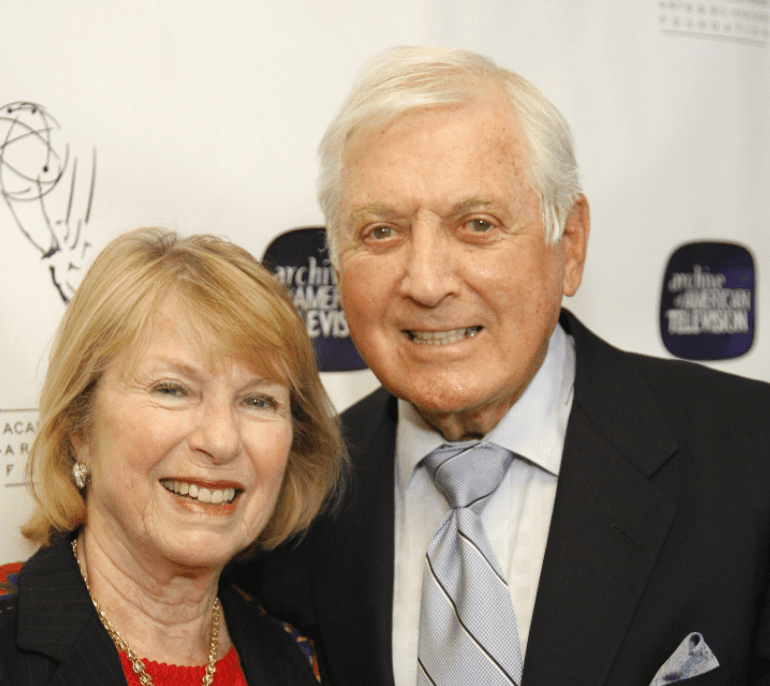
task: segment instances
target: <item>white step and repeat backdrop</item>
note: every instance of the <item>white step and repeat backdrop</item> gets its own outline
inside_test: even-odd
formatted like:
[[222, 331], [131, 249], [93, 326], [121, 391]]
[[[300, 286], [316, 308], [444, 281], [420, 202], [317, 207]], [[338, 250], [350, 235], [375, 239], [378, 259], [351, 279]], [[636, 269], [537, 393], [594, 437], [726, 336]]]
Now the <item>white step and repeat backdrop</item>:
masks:
[[[705, 362], [737, 374], [770, 380], [770, 299], [765, 278], [770, 266], [770, 0], [395, 0], [386, 7], [370, 0], [310, 0], [193, 2], [176, 0], [111, 3], [88, 0], [4, 0], [0, 52], [0, 398], [0, 562], [26, 557], [30, 551], [17, 532], [32, 507], [23, 484], [24, 461], [37, 425], [37, 398], [52, 333], [81, 275], [99, 249], [118, 232], [141, 225], [164, 225], [186, 233], [207, 232], [227, 236], [260, 256], [274, 237], [290, 229], [323, 224], [315, 201], [316, 145], [361, 65], [375, 50], [411, 42], [476, 49], [531, 79], [564, 112], [573, 129], [593, 223], [586, 280], [570, 306], [591, 328], [621, 347], [666, 357], [696, 347], [690, 357], [713, 358], [714, 340], [729, 359]], [[324, 381], [341, 410], [377, 385], [370, 372], [324, 373]]]

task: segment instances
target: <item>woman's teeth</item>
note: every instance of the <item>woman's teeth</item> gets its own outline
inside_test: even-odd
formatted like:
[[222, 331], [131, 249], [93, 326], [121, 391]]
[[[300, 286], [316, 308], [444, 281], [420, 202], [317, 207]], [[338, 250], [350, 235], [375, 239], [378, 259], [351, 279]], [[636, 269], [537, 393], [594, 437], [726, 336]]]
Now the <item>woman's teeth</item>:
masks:
[[166, 489], [178, 495], [185, 496], [199, 501], [199, 502], [216, 504], [229, 503], [234, 499], [236, 492], [235, 488], [217, 489], [212, 489], [189, 483], [185, 481], [171, 480], [162, 480], [161, 483]]

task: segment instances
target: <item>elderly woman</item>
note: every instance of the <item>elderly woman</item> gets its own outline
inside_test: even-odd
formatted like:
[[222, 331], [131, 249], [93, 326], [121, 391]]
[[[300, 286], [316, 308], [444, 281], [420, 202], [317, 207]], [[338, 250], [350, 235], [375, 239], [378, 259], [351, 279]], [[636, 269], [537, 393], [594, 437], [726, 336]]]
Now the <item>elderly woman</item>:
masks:
[[172, 233], [145, 228], [119, 236], [97, 257], [65, 313], [55, 340], [40, 403], [40, 427], [29, 459], [29, 475], [38, 507], [23, 533], [41, 548], [18, 573], [18, 591], [0, 599], [0, 682], [3, 686], [49, 684], [260, 684], [315, 684], [313, 648], [290, 628], [266, 616], [255, 601], [219, 579], [224, 566], [237, 554], [256, 545], [269, 548], [303, 531], [333, 493], [344, 457], [333, 412], [319, 380], [312, 351], [301, 320], [279, 284], [246, 251], [209, 235], [181, 239]]

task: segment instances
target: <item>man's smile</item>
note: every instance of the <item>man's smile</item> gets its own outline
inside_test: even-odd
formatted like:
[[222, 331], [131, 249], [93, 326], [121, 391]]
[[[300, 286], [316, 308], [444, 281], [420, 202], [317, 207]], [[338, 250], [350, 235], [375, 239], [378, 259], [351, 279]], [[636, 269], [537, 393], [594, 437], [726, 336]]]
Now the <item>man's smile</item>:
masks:
[[411, 341], [422, 344], [431, 345], [448, 345], [476, 335], [482, 329], [481, 325], [442, 331], [405, 330]]

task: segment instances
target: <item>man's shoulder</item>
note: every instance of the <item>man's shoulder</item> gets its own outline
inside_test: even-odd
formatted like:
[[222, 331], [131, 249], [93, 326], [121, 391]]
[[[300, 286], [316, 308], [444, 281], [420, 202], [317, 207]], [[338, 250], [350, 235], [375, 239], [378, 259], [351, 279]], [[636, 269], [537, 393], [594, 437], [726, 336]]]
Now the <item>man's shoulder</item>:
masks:
[[[770, 403], [770, 383], [711, 368], [701, 363], [679, 359], [663, 358], [619, 349], [601, 338], [586, 327], [573, 315], [565, 310], [561, 320], [566, 330], [574, 336], [576, 341], [578, 369], [589, 372], [594, 381], [599, 367], [610, 374], [610, 378], [617, 379], [619, 373], [626, 372], [638, 373], [650, 385], [661, 392], [676, 395], [706, 393], [715, 401], [720, 401], [713, 391], [719, 391], [720, 397], [724, 394], [754, 398], [759, 402]], [[626, 381], [628, 377], [624, 374], [621, 378]]]
[[723, 392], [755, 395], [770, 402], [770, 383], [721, 370], [715, 369], [698, 362], [676, 359], [661, 358], [632, 352], [627, 352], [629, 357], [645, 376], [660, 384], [668, 384], [675, 387], [686, 383], [691, 390], [698, 390], [705, 388], [720, 388]]
[[381, 440], [386, 437], [395, 436], [395, 430], [398, 419], [398, 408], [396, 398], [383, 387], [380, 387], [351, 406], [340, 415], [344, 438], [351, 452], [351, 458], [355, 463], [355, 452], [359, 450], [369, 451], [373, 440], [377, 437]]
[[[629, 352], [630, 358], [652, 392], [656, 403], [670, 424], [677, 427], [676, 432], [695, 431], [704, 436], [712, 436], [713, 440], [728, 435], [736, 442], [764, 446], [770, 441], [770, 384], [708, 367], [702, 364], [681, 360], [661, 359]], [[768, 454], [764, 447], [761, 452]]]
[[[708, 463], [719, 471], [728, 466], [735, 472], [753, 475], [757, 483], [766, 484], [770, 474], [770, 464], [766, 460], [770, 441], [770, 384], [714, 369], [699, 363], [682, 360], [661, 358], [620, 350], [603, 341], [580, 325], [575, 331], [577, 366], [574, 401], [595, 427], [626, 455], [635, 455], [634, 461], [644, 472], [652, 472], [672, 449], [679, 455], [676, 461], [689, 481], [696, 473], [706, 479], [712, 472], [703, 467]], [[731, 455], [725, 462], [724, 455]]]
[[666, 436], [675, 444], [692, 441], [695, 436], [699, 445], [714, 451], [720, 446], [739, 445], [749, 454], [766, 453], [763, 447], [770, 439], [770, 384], [713, 369], [699, 363], [675, 359], [666, 359], [620, 350], [589, 331], [571, 314], [567, 313], [565, 330], [575, 338], [577, 366], [573, 401], [592, 421], [595, 426], [629, 449], [632, 442]]
[[374, 421], [378, 421], [392, 413], [397, 406], [395, 397], [390, 394], [384, 387], [381, 386], [352, 405], [342, 412], [340, 416], [343, 424], [353, 426], [363, 422], [370, 423]]

